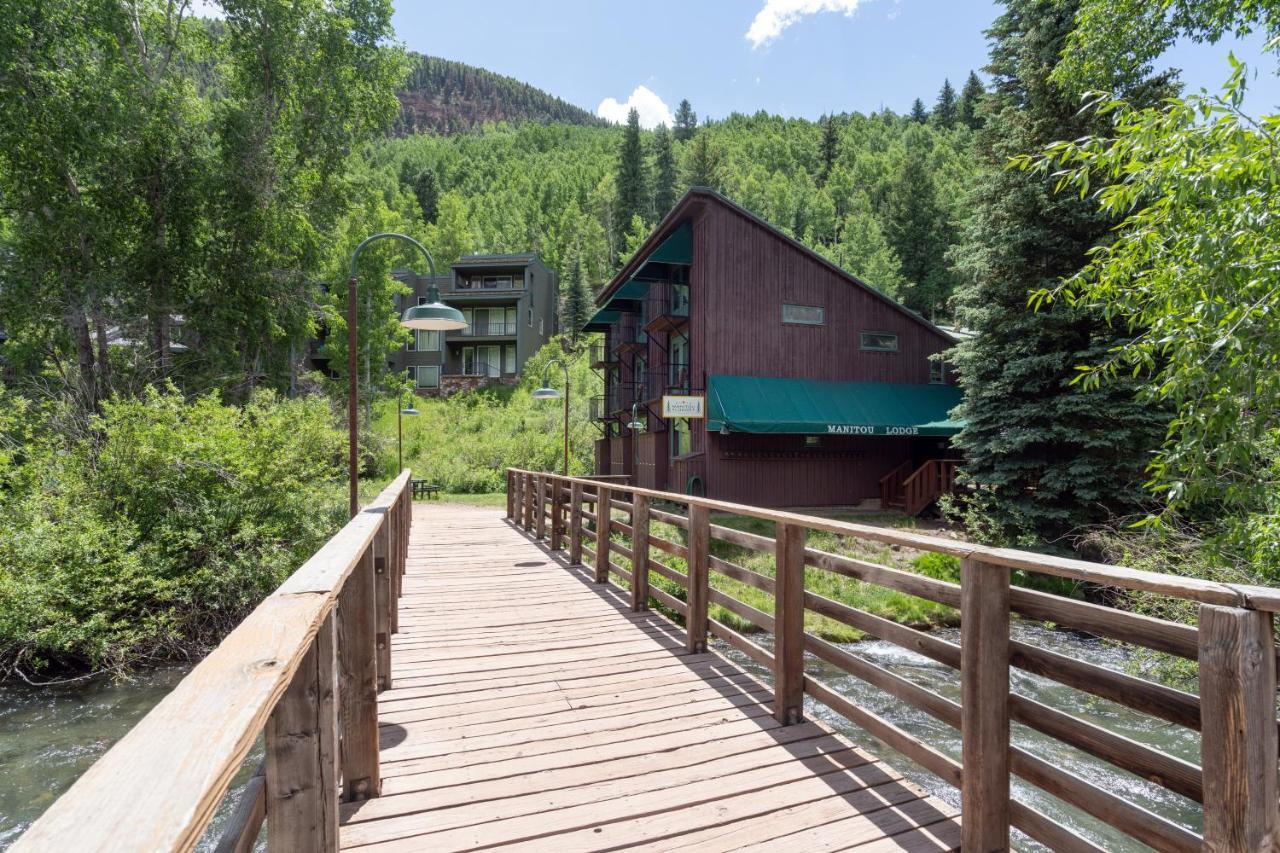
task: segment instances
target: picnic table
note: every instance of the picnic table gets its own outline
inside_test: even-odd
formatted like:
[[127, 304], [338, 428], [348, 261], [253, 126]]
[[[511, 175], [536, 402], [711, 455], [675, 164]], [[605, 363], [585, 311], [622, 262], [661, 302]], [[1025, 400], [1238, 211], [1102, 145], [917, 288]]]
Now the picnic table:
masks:
[[438, 498], [441, 488], [438, 484], [432, 484], [423, 479], [414, 479], [412, 482], [413, 498], [418, 499], [425, 496], [428, 499]]

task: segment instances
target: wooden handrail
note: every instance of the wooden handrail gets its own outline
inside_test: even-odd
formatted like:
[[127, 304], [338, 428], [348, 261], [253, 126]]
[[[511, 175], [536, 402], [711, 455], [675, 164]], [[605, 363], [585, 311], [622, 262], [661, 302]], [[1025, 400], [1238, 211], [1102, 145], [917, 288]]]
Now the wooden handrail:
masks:
[[[1215, 583], [1015, 550], [991, 548], [942, 538], [581, 478], [568, 478], [513, 469], [508, 477], [511, 489], [526, 494], [535, 480], [568, 497], [570, 560], [580, 562], [583, 540], [593, 541], [597, 581], [619, 578], [631, 586], [634, 609], [641, 592], [685, 619], [688, 652], [702, 650], [708, 631], [773, 671], [775, 718], [785, 726], [802, 720], [805, 692], [961, 789], [964, 846], [982, 850], [1006, 848], [1012, 826], [1054, 849], [1097, 849], [1041, 813], [1009, 797], [1012, 774], [1158, 850], [1259, 850], [1280, 834], [1277, 800], [1278, 725], [1275, 716], [1277, 657], [1272, 625], [1280, 591], [1260, 587]], [[1202, 693], [1199, 697], [1010, 638], [1012, 613], [1198, 660]], [[1201, 767], [1010, 691], [1009, 667], [1021, 669], [1201, 733]], [[1204, 805], [1204, 837], [1106, 789], [1010, 744], [1010, 720]], [[806, 565], [960, 609], [961, 641], [958, 645], [805, 590]], [[961, 731], [962, 762], [955, 762], [869, 710], [859, 707], [803, 672], [804, 651]], [[959, 704], [804, 631], [806, 609], [957, 669]], [[1199, 628], [1010, 585], [1012, 569], [1022, 569], [1202, 602]], [[806, 533], [812, 530], [957, 556], [963, 561], [958, 585], [806, 546]], [[709, 552], [714, 540], [775, 557], [773, 579]], [[773, 596], [772, 614], [737, 599], [709, 579], [715, 573]], [[740, 531], [709, 522], [713, 510], [775, 523], [775, 537]], [[775, 636], [772, 652], [710, 614], [712, 604]], [[685, 545], [659, 537], [648, 528], [655, 520], [684, 530]], [[648, 582], [651, 572], [683, 588], [685, 601]], [[653, 557], [656, 551], [684, 559], [689, 571], [683, 575]], [[920, 477], [944, 476], [955, 460], [938, 460]]]
[[[267, 820], [273, 849], [337, 850], [338, 775], [347, 770], [343, 797], [354, 800], [377, 795], [376, 779], [352, 777], [352, 768], [377, 768], [376, 679], [390, 672], [373, 673], [375, 644], [389, 644], [389, 636], [374, 637], [374, 625], [389, 626], [393, 619], [412, 509], [409, 470], [404, 471], [253, 611], [161, 701], [87, 771], [18, 839], [12, 851], [99, 850], [187, 851], [195, 847], [256, 739], [266, 731], [267, 745], [263, 785], [250, 785], [250, 796], [266, 796], [266, 811], [247, 807], [236, 810], [243, 820]], [[372, 613], [376, 587], [387, 590], [385, 611]], [[344, 754], [338, 755], [338, 715], [346, 725]], [[255, 837], [257, 826], [232, 827], [239, 837]], [[370, 612], [357, 612], [353, 604], [367, 603]], [[374, 752], [357, 755], [357, 743]]]

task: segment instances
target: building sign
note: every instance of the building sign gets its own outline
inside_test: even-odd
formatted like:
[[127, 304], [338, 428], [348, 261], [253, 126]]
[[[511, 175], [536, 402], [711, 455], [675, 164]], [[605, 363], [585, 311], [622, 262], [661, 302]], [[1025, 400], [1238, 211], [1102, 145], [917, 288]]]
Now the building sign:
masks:
[[662, 399], [662, 418], [695, 418], [700, 419], [705, 417], [704, 408], [705, 397], [699, 395], [664, 395]]
[[827, 433], [834, 435], [857, 435], [868, 436], [872, 435], [895, 436], [916, 436], [920, 434], [919, 426], [882, 426], [851, 424], [827, 424]]

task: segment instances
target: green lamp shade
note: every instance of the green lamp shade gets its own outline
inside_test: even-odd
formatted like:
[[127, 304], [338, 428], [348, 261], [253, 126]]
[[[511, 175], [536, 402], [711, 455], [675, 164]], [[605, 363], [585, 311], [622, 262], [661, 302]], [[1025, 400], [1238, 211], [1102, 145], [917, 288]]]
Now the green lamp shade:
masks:
[[445, 331], [465, 329], [468, 324], [460, 311], [446, 304], [437, 301], [426, 304], [409, 307], [403, 314], [400, 325], [411, 329]]
[[420, 411], [412, 407], [401, 409], [401, 414], [415, 416], [420, 414]]
[[544, 386], [532, 392], [533, 399], [556, 399], [561, 396], [559, 391], [548, 386]]
[[634, 431], [641, 431], [645, 429], [645, 423], [637, 418], [627, 424], [628, 428]]

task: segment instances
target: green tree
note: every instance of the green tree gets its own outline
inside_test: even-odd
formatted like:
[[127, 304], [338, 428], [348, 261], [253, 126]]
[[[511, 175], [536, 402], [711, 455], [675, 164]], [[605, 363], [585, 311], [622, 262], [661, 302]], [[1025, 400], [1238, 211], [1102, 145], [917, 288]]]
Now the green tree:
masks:
[[[619, 229], [629, 226], [635, 216], [647, 220], [651, 209], [651, 198], [649, 180], [637, 110], [633, 108], [629, 112], [623, 139], [618, 155], [616, 178], [617, 195], [615, 223]], [[623, 236], [626, 231], [620, 229], [619, 237]]]
[[904, 156], [892, 179], [886, 201], [887, 236], [901, 262], [901, 270], [906, 282], [900, 293], [906, 305], [916, 311], [932, 317], [944, 312], [953, 287], [953, 281], [946, 258], [948, 219], [940, 200], [935, 180], [929, 165], [933, 145], [930, 131], [912, 126], [904, 136]]
[[720, 150], [712, 144], [708, 130], [704, 128], [696, 134], [690, 147], [686, 168], [686, 185], [691, 187], [695, 186], [708, 187], [719, 191], [722, 185], [722, 155]]
[[829, 247], [821, 247], [822, 252], [836, 264], [892, 298], [900, 299], [905, 282], [898, 257], [885, 237], [866, 193], [857, 193], [850, 202], [850, 209], [840, 225], [838, 242]]
[[571, 348], [576, 349], [580, 346], [585, 327], [590, 320], [594, 310], [591, 291], [586, 278], [579, 249], [575, 246], [571, 253], [564, 294], [561, 303], [561, 321], [560, 326]]
[[1043, 148], [1052, 141], [1106, 131], [1106, 120], [1082, 115], [1071, 98], [1048, 79], [1070, 31], [1075, 3], [1061, 0], [1006, 0], [1006, 9], [989, 31], [994, 92], [988, 96], [987, 122], [977, 146], [985, 170], [969, 203], [973, 212], [955, 259], [966, 280], [957, 295], [960, 325], [977, 333], [953, 350], [965, 397], [956, 414], [966, 422], [955, 442], [967, 457], [963, 477], [974, 487], [965, 518], [974, 534], [987, 541], [1038, 544], [1057, 541], [1075, 527], [1131, 511], [1139, 495], [1142, 470], [1166, 422], [1161, 412], [1136, 399], [1134, 386], [1125, 382], [1085, 390], [1073, 384], [1078, 365], [1094, 363], [1127, 338], [1096, 313], [1061, 302], [1038, 313], [1028, 307], [1028, 296], [1080, 271], [1093, 247], [1106, 238], [1115, 221], [1092, 201], [1056, 195], [1052, 178], [1007, 168], [1010, 158]]
[[837, 160], [839, 152], [839, 129], [834, 116], [824, 116], [820, 122], [822, 133], [820, 148], [821, 165], [818, 182], [819, 187], [825, 185]]
[[925, 124], [928, 120], [929, 116], [928, 112], [920, 98], [915, 98], [910, 111], [910, 120], [919, 124]]
[[674, 131], [675, 138], [680, 141], [688, 141], [693, 138], [698, 126], [697, 116], [687, 99], [682, 99], [677, 108], [675, 116]]
[[462, 194], [454, 189], [440, 196], [439, 211], [436, 221], [426, 229], [425, 242], [440, 270], [444, 270], [462, 257], [475, 251], [477, 246], [475, 234], [467, 203]]
[[944, 79], [944, 83], [940, 91], [931, 115], [932, 121], [938, 126], [949, 129], [955, 126], [959, 114], [956, 94], [948, 79]]
[[671, 135], [665, 125], [660, 125], [655, 132], [653, 142], [655, 166], [654, 205], [656, 217], [661, 217], [671, 210], [678, 198], [678, 185], [677, 165]]
[[436, 221], [439, 211], [439, 200], [440, 190], [439, 183], [434, 170], [430, 168], [425, 168], [413, 180], [412, 188], [419, 205], [423, 222], [430, 225]]
[[979, 130], [982, 125], [982, 119], [979, 113], [979, 105], [985, 93], [985, 88], [976, 73], [971, 71], [962, 89], [957, 110], [957, 120], [972, 130]]

